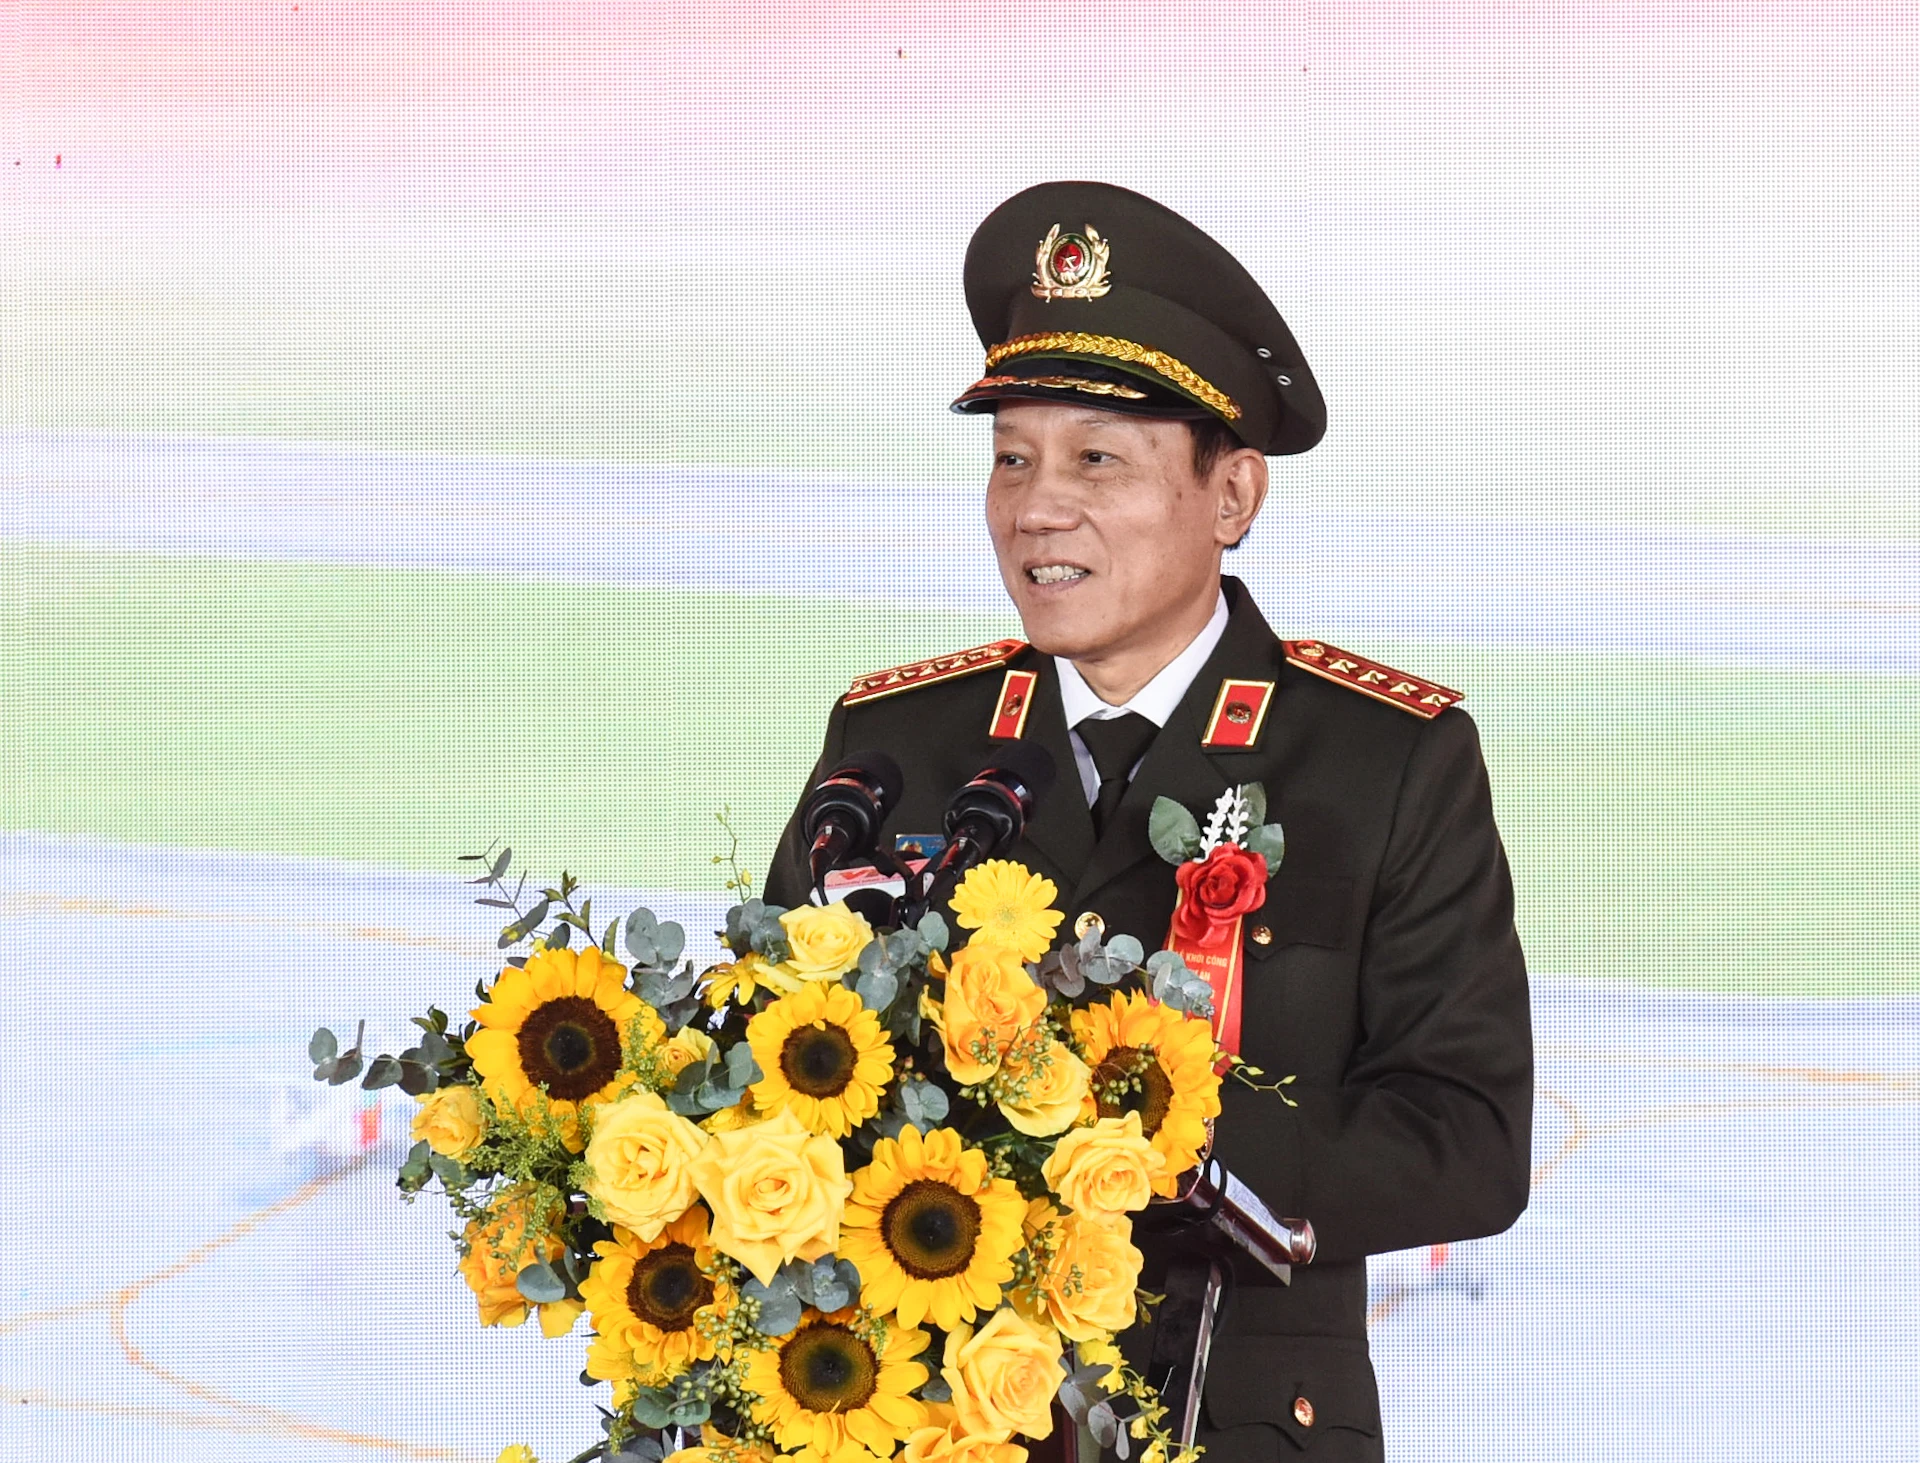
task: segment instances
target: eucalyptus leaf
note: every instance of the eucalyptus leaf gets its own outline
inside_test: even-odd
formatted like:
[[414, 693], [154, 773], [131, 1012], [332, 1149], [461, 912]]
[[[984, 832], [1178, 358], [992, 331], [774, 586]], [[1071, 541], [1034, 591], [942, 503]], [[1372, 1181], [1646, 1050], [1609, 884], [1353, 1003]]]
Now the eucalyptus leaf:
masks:
[[537, 1304], [550, 1304], [566, 1299], [566, 1285], [549, 1264], [537, 1263], [521, 1270], [516, 1277], [516, 1289], [528, 1301]]
[[[604, 1454], [604, 1463], [660, 1463], [665, 1456], [662, 1444], [656, 1437], [641, 1435], [629, 1435], [616, 1448], [610, 1441]], [[598, 1380], [589, 1378], [589, 1383]]]
[[471, 1180], [471, 1175], [460, 1161], [434, 1152], [427, 1160], [432, 1171], [449, 1192], [465, 1187]]
[[1188, 861], [1198, 854], [1202, 839], [1200, 827], [1193, 814], [1186, 807], [1162, 795], [1156, 798], [1151, 808], [1148, 827], [1150, 844], [1163, 860], [1176, 865]]
[[423, 1183], [431, 1171], [429, 1165], [431, 1149], [427, 1142], [420, 1140], [413, 1144], [399, 1172], [402, 1179], [415, 1179]]
[[715, 1050], [710, 1050], [701, 1057], [688, 1063], [677, 1075], [674, 1080], [673, 1092], [677, 1094], [689, 1094], [697, 1091], [710, 1080], [714, 1070], [717, 1054]]
[[337, 1086], [343, 1085], [359, 1075], [362, 1068], [362, 1057], [356, 1052], [348, 1052], [335, 1059], [326, 1080], [329, 1085]]
[[655, 943], [661, 965], [670, 965], [678, 959], [685, 947], [686, 933], [683, 925], [674, 921], [668, 921], [659, 925], [655, 935]]
[[363, 1089], [370, 1091], [396, 1085], [402, 1077], [402, 1068], [399, 1060], [387, 1055], [382, 1055], [375, 1058], [369, 1067], [362, 1084]]
[[948, 1115], [950, 1106], [948, 1096], [942, 1088], [930, 1082], [916, 1081], [904, 1085], [900, 1092], [901, 1105], [909, 1120], [923, 1132], [928, 1131]]
[[1107, 943], [1105, 953], [1109, 961], [1124, 962], [1137, 966], [1143, 962], [1145, 954], [1142, 944], [1136, 937], [1124, 933], [1115, 936]]
[[744, 1088], [764, 1079], [764, 1074], [754, 1057], [751, 1049], [746, 1041], [742, 1040], [727, 1050], [725, 1063], [730, 1085], [736, 1088]]
[[491, 866], [491, 877], [496, 880], [501, 878], [510, 865], [513, 853], [511, 846], [503, 848]]
[[931, 1374], [920, 1390], [921, 1397], [927, 1401], [936, 1403], [951, 1401], [952, 1393], [950, 1384], [937, 1374]]
[[402, 1091], [408, 1095], [417, 1097], [436, 1090], [439, 1084], [439, 1078], [436, 1070], [419, 1062], [403, 1058], [400, 1062], [400, 1072], [398, 1083]]
[[776, 1274], [773, 1286], [761, 1286], [757, 1280], [749, 1280], [742, 1290], [743, 1296], [760, 1301], [760, 1310], [754, 1326], [762, 1335], [783, 1336], [792, 1332], [799, 1324], [804, 1307], [790, 1280], [781, 1286], [781, 1277]]
[[643, 1427], [653, 1429], [663, 1428], [671, 1425], [671, 1411], [675, 1403], [672, 1392], [666, 1389], [651, 1387], [638, 1388], [631, 1405], [634, 1418]]
[[669, 1410], [669, 1425], [685, 1428], [693, 1427], [705, 1422], [712, 1415], [709, 1401], [696, 1397], [690, 1397], [679, 1401]]
[[862, 974], [856, 983], [855, 990], [868, 1010], [879, 1012], [885, 1011], [898, 994], [899, 982], [895, 976], [882, 970], [876, 970]]
[[1097, 1444], [1104, 1448], [1113, 1447], [1120, 1431], [1111, 1401], [1101, 1401], [1088, 1410], [1085, 1423]]
[[928, 911], [915, 927], [928, 949], [945, 952], [950, 940], [950, 931], [943, 916], [937, 911]]
[[314, 1032], [309, 1042], [308, 1053], [313, 1063], [317, 1065], [331, 1061], [337, 1053], [338, 1049], [337, 1039], [330, 1029], [323, 1027]]

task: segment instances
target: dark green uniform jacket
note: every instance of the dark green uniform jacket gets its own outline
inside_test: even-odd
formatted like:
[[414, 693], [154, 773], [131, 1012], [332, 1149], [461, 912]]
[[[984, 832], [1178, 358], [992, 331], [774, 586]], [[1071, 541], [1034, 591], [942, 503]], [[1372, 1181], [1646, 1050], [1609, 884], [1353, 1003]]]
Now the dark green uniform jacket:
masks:
[[[1052, 658], [1027, 649], [1008, 664], [1040, 673], [1024, 735], [1049, 749], [1061, 774], [1010, 856], [1056, 882], [1069, 925], [1085, 909], [1154, 950], [1166, 940], [1176, 889], [1172, 867], [1151, 850], [1146, 826], [1154, 798], [1167, 795], [1203, 819], [1228, 785], [1261, 781], [1287, 846], [1262, 908], [1247, 917], [1242, 1056], [1272, 1077], [1293, 1073], [1296, 1107], [1228, 1080], [1214, 1150], [1277, 1214], [1312, 1221], [1319, 1255], [1283, 1288], [1253, 1267], [1238, 1267], [1206, 1387], [1210, 1463], [1289, 1457], [1379, 1459], [1379, 1400], [1367, 1351], [1365, 1255], [1498, 1233], [1514, 1222], [1528, 1198], [1533, 1077], [1528, 992], [1509, 879], [1474, 722], [1456, 706], [1428, 720], [1293, 667], [1243, 584], [1225, 578], [1230, 621], [1213, 654], [1147, 753], [1111, 826], [1097, 843], [1078, 780]], [[906, 769], [906, 788], [884, 834], [939, 832], [946, 798], [984, 763], [1002, 676], [997, 669], [833, 711], [818, 772], [854, 750], [885, 749]], [[1274, 681], [1275, 692], [1257, 745], [1228, 752], [1201, 745], [1222, 679]], [[796, 822], [788, 827], [767, 882], [768, 900], [791, 906], [806, 900], [805, 851]]]

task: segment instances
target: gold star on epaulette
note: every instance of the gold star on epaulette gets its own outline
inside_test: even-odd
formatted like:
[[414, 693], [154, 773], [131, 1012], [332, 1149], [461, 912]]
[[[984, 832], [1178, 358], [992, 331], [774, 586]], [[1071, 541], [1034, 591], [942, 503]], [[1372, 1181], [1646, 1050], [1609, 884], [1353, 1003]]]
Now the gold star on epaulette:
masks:
[[855, 680], [843, 699], [843, 705], [852, 706], [916, 688], [962, 677], [1005, 663], [1027, 647], [1027, 641], [1008, 639], [862, 676]]
[[1301, 669], [1427, 719], [1437, 717], [1442, 711], [1464, 699], [1462, 693], [1317, 640], [1293, 640], [1283, 642], [1287, 661]]

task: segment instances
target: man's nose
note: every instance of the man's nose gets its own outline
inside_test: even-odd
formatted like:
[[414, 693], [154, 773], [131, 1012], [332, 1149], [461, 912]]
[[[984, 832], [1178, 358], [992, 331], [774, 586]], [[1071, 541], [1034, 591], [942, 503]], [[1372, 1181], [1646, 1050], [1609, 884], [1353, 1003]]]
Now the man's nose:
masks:
[[1083, 516], [1083, 500], [1080, 485], [1073, 475], [1060, 468], [1040, 464], [1031, 475], [1016, 518], [1016, 528], [1023, 533], [1042, 533], [1066, 531], [1078, 526]]

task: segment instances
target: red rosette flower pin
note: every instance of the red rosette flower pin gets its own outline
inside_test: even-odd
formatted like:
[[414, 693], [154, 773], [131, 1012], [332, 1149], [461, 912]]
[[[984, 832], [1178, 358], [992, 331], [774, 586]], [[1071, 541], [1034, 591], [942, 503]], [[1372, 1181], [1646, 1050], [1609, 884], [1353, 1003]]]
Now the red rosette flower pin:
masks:
[[1219, 843], [1203, 859], [1186, 861], [1175, 868], [1176, 881], [1183, 896], [1173, 919], [1175, 936], [1203, 948], [1217, 948], [1227, 940], [1238, 918], [1264, 905], [1268, 873], [1267, 858], [1233, 843]]

